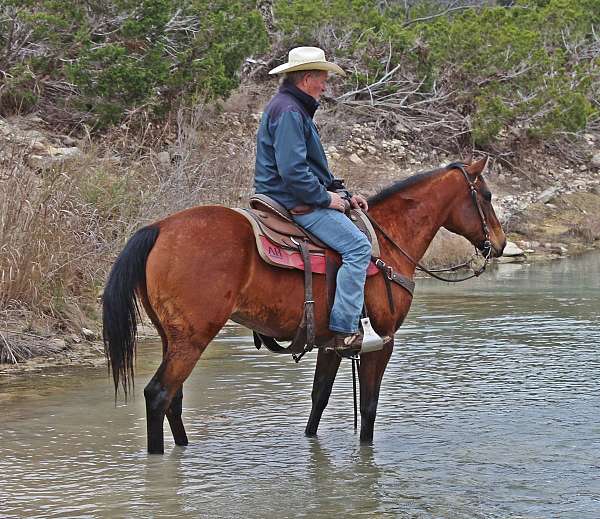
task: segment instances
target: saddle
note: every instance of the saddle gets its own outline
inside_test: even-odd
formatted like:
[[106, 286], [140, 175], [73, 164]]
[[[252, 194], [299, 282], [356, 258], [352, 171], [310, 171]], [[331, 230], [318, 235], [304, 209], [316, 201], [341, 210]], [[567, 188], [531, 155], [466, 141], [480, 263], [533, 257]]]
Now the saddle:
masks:
[[[258, 252], [265, 262], [276, 267], [305, 270], [305, 266], [300, 249], [300, 243], [305, 246], [310, 257], [311, 272], [317, 274], [325, 274], [327, 269], [326, 264], [326, 255], [329, 248], [317, 238], [296, 224], [288, 210], [271, 198], [265, 195], [255, 195], [250, 198], [250, 209], [234, 209], [245, 216], [252, 226], [254, 233]], [[350, 209], [349, 217], [355, 224], [368, 238], [372, 247], [372, 255], [376, 260], [380, 256], [378, 240], [370, 221], [362, 211]], [[371, 276], [381, 272], [372, 260], [369, 266], [366, 276]], [[342, 264], [338, 254], [329, 252], [329, 254], [337, 257], [337, 263]]]

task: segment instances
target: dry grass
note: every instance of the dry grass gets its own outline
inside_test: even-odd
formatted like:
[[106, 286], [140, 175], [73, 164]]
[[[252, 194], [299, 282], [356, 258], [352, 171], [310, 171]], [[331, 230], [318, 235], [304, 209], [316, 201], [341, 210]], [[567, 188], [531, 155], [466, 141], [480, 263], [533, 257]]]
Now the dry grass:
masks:
[[22, 306], [39, 309], [45, 313], [58, 317], [63, 316], [65, 308], [64, 295], [69, 293], [75, 296], [81, 295], [80, 287], [97, 276], [98, 266], [96, 258], [103, 243], [103, 231], [99, 225], [98, 210], [79, 196], [79, 180], [60, 167], [45, 171], [43, 176], [34, 175], [24, 164], [24, 152], [13, 147], [1, 153], [0, 174], [0, 309]]
[[54, 346], [43, 338], [46, 334], [7, 317], [17, 312], [50, 317], [55, 329], [77, 332], [97, 317], [97, 299], [110, 264], [127, 239], [136, 228], [190, 206], [212, 203], [240, 206], [250, 193], [254, 159], [254, 142], [248, 139], [233, 138], [226, 120], [217, 135], [209, 133], [208, 117], [203, 108], [190, 112], [180, 112], [176, 126], [177, 132], [171, 150], [171, 164], [160, 164], [156, 157], [156, 142], [168, 140], [166, 135], [136, 134], [140, 147], [129, 136], [117, 135], [107, 136], [103, 146], [90, 145], [82, 157], [35, 172], [27, 166], [28, 149], [5, 142], [0, 144], [0, 284], [0, 320], [4, 320], [0, 342], [0, 362], [17, 362], [34, 354], [41, 349], [49, 353]]
[[586, 215], [579, 222], [573, 223], [571, 228], [567, 233], [586, 244], [591, 244], [600, 239], [600, 216], [596, 215]]

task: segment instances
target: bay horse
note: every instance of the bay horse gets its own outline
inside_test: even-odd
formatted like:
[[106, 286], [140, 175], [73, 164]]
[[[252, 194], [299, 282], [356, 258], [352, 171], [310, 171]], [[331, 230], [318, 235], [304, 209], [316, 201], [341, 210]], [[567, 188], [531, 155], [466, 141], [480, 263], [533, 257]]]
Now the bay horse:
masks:
[[[166, 414], [176, 445], [188, 445], [188, 440], [182, 420], [182, 387], [204, 350], [229, 319], [267, 336], [291, 341], [302, 317], [304, 298], [303, 271], [273, 268], [259, 257], [250, 223], [235, 210], [220, 206], [199, 206], [182, 211], [138, 230], [129, 240], [112, 267], [103, 295], [103, 338], [116, 389], [120, 381], [126, 396], [132, 380], [139, 300], [162, 339], [163, 359], [158, 369], [145, 388], [148, 452], [164, 453], [163, 421]], [[479, 249], [491, 256], [500, 256], [507, 241], [491, 203], [491, 194], [481, 174], [487, 163], [487, 158], [468, 165], [453, 165], [416, 175], [387, 187], [369, 200], [369, 215], [378, 225], [381, 257], [399, 273], [412, 279], [416, 262], [421, 259], [439, 228], [443, 227], [466, 238]], [[408, 313], [412, 300], [411, 294], [396, 285], [392, 287], [393, 306], [389, 304], [383, 275], [367, 278], [364, 299], [375, 331], [381, 336], [393, 337]], [[360, 390], [361, 442], [372, 441], [381, 381], [393, 348], [393, 339], [379, 351], [362, 354], [359, 378]], [[312, 392], [312, 408], [305, 432], [309, 436], [315, 435], [323, 412], [328, 402], [341, 357], [319, 348]], [[325, 275], [314, 277], [316, 344], [323, 344], [333, 333], [329, 331]]]

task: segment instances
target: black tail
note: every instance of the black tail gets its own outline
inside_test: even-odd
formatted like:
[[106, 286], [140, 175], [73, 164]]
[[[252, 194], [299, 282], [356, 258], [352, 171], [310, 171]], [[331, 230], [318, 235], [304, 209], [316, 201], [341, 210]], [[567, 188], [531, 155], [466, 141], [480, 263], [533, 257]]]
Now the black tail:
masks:
[[135, 293], [135, 289], [140, 286], [144, 286], [146, 281], [145, 271], [147, 258], [156, 241], [159, 234], [158, 227], [149, 226], [138, 230], [129, 240], [123, 250], [117, 258], [110, 272], [103, 294], [103, 337], [105, 353], [109, 361], [113, 376], [116, 392], [120, 379], [126, 397], [130, 384], [133, 380], [133, 364], [137, 324], [136, 313], [139, 317], [139, 309]]

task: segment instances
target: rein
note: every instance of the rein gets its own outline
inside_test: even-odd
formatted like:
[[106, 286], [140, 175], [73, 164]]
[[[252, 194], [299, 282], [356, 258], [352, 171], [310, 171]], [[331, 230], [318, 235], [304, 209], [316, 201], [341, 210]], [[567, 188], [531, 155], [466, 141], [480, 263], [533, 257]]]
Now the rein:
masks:
[[[444, 278], [436, 274], [436, 272], [451, 272], [470, 265], [470, 261], [444, 269], [440, 269], [434, 270], [428, 269], [409, 255], [368, 213], [365, 213], [372, 225], [397, 249], [419, 270], [424, 272], [436, 279], [447, 282], [453, 283], [462, 282], [480, 276], [485, 270], [491, 257], [492, 252], [492, 248], [489, 236], [489, 228], [478, 198], [476, 188], [474, 184], [470, 179], [465, 169], [465, 165], [461, 163], [452, 163], [447, 166], [448, 169], [455, 168], [460, 169], [469, 187], [471, 196], [481, 220], [484, 237], [484, 256], [484, 263], [479, 269], [473, 269], [473, 274], [463, 278], [457, 279], [452, 279]], [[476, 248], [476, 254], [479, 253]]]

